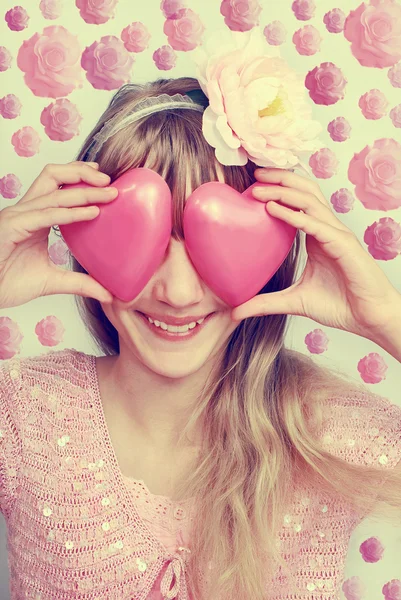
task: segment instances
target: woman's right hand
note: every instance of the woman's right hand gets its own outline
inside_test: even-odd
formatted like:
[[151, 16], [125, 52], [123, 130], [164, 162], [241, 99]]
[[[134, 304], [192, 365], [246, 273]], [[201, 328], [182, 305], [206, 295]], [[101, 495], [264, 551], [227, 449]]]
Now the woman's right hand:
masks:
[[[0, 309], [22, 305], [38, 297], [56, 294], [76, 294], [81, 296], [95, 298], [102, 302], [112, 301], [112, 294], [89, 275], [65, 270], [55, 265], [51, 260], [48, 253], [48, 235], [52, 226], [92, 220], [99, 214], [100, 208], [90, 205], [108, 202], [117, 197], [118, 192], [108, 193], [104, 187], [110, 183], [110, 177], [99, 173], [97, 164], [76, 161], [66, 164], [48, 164], [34, 181], [24, 196], [14, 205], [0, 211]], [[78, 183], [82, 180], [94, 187], [58, 189], [60, 185]]]

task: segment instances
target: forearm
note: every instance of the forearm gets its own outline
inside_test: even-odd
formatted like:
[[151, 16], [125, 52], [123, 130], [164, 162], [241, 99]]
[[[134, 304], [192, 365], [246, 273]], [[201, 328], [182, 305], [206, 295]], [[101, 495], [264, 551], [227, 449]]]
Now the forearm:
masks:
[[367, 338], [378, 345], [401, 363], [401, 305], [400, 310], [387, 329], [383, 329], [379, 332], [377, 332], [373, 335]]

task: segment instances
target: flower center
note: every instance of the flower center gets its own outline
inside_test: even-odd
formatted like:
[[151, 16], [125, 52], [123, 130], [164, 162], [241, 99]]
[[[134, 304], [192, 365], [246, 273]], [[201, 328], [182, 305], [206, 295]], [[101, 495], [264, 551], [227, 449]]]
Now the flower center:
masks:
[[285, 103], [288, 97], [285, 91], [281, 88], [280, 88], [275, 99], [263, 109], [258, 111], [259, 117], [274, 116], [286, 112], [286, 108]]

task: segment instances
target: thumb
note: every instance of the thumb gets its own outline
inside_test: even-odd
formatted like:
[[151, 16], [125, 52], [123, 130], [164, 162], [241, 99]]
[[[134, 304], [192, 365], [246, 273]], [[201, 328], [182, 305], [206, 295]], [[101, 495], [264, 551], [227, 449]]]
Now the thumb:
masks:
[[89, 275], [68, 270], [62, 270], [54, 265], [53, 273], [45, 291], [44, 295], [61, 294], [74, 294], [86, 297], [94, 298], [104, 303], [112, 302], [113, 298], [112, 294], [93, 278]]
[[265, 294], [259, 294], [248, 301], [234, 308], [231, 317], [234, 321], [239, 321], [252, 316], [266, 316], [276, 314], [285, 314], [302, 316], [303, 314], [300, 304], [299, 297], [293, 290], [298, 286], [294, 285], [282, 291], [272, 292]]

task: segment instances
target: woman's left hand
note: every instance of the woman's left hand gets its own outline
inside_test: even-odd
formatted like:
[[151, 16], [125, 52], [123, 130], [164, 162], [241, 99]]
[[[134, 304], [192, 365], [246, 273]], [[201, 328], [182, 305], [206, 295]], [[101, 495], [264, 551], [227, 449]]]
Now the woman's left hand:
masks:
[[256, 180], [271, 185], [262, 187], [262, 191], [258, 193], [253, 189], [255, 199], [266, 203], [266, 209], [269, 214], [290, 224], [305, 232], [306, 240], [307, 262], [301, 277], [290, 287], [282, 291], [258, 295], [232, 310], [232, 319], [238, 321], [251, 316], [260, 316], [272, 314], [289, 314], [307, 317], [323, 325], [347, 331], [371, 339], [384, 328], [389, 328], [401, 306], [401, 294], [396, 290], [368, 252], [363, 249], [355, 234], [336, 217], [317, 184], [313, 181], [289, 171], [281, 169], [259, 168], [254, 173]]

